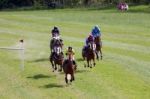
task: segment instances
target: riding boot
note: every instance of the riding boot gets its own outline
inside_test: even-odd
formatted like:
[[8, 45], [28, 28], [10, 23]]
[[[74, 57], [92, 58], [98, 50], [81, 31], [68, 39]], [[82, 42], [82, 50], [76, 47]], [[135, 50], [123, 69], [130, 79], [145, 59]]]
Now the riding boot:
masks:
[[75, 71], [77, 69], [77, 65], [74, 59], [73, 61], [73, 65], [75, 65]]
[[68, 84], [68, 81], [66, 76], [65, 79], [66, 84]]
[[61, 53], [64, 58], [64, 55], [62, 51]]

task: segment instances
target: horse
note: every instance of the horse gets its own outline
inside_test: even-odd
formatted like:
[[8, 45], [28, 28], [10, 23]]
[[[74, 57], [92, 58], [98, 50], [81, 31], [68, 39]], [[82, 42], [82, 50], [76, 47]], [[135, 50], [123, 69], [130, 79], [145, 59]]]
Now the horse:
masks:
[[64, 56], [62, 51], [60, 50], [62, 50], [60, 46], [56, 46], [55, 48], [54, 46], [54, 52], [51, 54], [50, 59], [51, 65], [52, 63], [53, 72], [57, 70], [57, 65], [59, 65], [60, 66], [58, 71], [61, 72], [62, 71], [62, 67], [64, 59]]
[[54, 38], [50, 40], [50, 49], [52, 53], [52, 50], [56, 43], [59, 43], [62, 49], [63, 45], [63, 40], [61, 39]]
[[65, 60], [63, 64], [63, 68], [65, 75], [65, 81], [67, 85], [69, 80], [71, 82], [75, 80], [74, 74], [75, 68], [72, 61], [72, 55], [68, 55], [69, 58]]
[[94, 41], [96, 45], [96, 50], [95, 51], [97, 59], [98, 61], [99, 59], [99, 53], [101, 56], [101, 61], [102, 59], [102, 43], [100, 37], [96, 37], [95, 36]]
[[[90, 42], [89, 44], [88, 42], [88, 45], [82, 49], [82, 55], [84, 62], [86, 59], [88, 67], [92, 68], [92, 63], [91, 62], [93, 59], [93, 66], [95, 66], [96, 65], [95, 60], [95, 48], [96, 46], [94, 42]], [[86, 64], [84, 64], [84, 67], [86, 67]]]
[[124, 3], [119, 3], [117, 6], [118, 10], [124, 11], [129, 9], [129, 8], [128, 4]]

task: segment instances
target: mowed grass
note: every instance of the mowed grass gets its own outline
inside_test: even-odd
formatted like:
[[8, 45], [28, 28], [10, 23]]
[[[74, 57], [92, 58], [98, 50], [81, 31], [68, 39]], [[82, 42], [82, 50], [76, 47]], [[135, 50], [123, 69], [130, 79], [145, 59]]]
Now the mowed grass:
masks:
[[[134, 12], [127, 12], [123, 13], [115, 10], [73, 10], [65, 9], [63, 10], [46, 10], [36, 11], [0, 12], [0, 47], [18, 47], [18, 40], [23, 38], [25, 41], [25, 67], [23, 72], [20, 68], [20, 63], [18, 51], [10, 50], [4, 50], [0, 49], [0, 98], [3, 99], [149, 99], [150, 97], [150, 13]], [[63, 38], [65, 46], [64, 50], [65, 52], [67, 46], [72, 46], [75, 50], [76, 58], [78, 66], [78, 70], [75, 74], [76, 80], [71, 85], [67, 87], [64, 80], [64, 73], [53, 73], [48, 59], [50, 53], [49, 46], [49, 42], [51, 38], [50, 31], [54, 26], [58, 26], [60, 29], [62, 38]], [[96, 61], [97, 65], [93, 69], [88, 68], [84, 68], [83, 63], [81, 60], [81, 50], [84, 44], [85, 37], [87, 37], [91, 30], [94, 25], [100, 25], [102, 33], [103, 51], [103, 61]]]

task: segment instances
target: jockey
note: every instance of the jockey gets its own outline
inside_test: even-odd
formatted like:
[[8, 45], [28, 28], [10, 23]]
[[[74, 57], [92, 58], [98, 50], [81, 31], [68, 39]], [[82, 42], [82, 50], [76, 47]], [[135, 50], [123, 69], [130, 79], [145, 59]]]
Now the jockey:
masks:
[[94, 38], [93, 35], [90, 35], [86, 38], [85, 45], [86, 46], [89, 44], [87, 43], [94, 42]]
[[[72, 55], [72, 60], [74, 65], [76, 66], [75, 58], [74, 57], [75, 53], [73, 48], [69, 46], [66, 52], [66, 56]], [[69, 57], [66, 58], [69, 59]]]
[[94, 28], [92, 30], [91, 34], [94, 38], [99, 37], [101, 37], [101, 33], [100, 29], [98, 25], [94, 26]]
[[86, 39], [85, 41], [85, 45], [83, 49], [84, 52], [85, 50], [85, 53], [88, 46], [89, 43], [94, 43], [94, 39], [93, 35], [90, 34]]
[[51, 32], [52, 33], [52, 37], [55, 39], [59, 39], [60, 37], [60, 35], [58, 27], [54, 26], [54, 27]]

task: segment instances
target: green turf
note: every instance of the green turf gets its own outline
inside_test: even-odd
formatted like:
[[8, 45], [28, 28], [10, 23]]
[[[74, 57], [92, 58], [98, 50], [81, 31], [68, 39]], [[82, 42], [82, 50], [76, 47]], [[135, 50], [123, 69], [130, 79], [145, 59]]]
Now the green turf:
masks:
[[[0, 99], [149, 99], [150, 97], [150, 14], [140, 10], [149, 6], [139, 6], [131, 8], [131, 11], [125, 12], [125, 13], [114, 10], [83, 10], [74, 9], [52, 10], [30, 11], [26, 11], [0, 12], [0, 47], [16, 47], [19, 39], [23, 38], [25, 41], [25, 67], [24, 71], [21, 71], [20, 67], [20, 59], [17, 51], [5, 50], [0, 50]], [[64, 41], [65, 47], [69, 46], [73, 46], [75, 50], [76, 58], [78, 66], [78, 70], [76, 74], [75, 73], [76, 80], [71, 86], [67, 87], [64, 80], [64, 74], [53, 73], [48, 59], [50, 51], [49, 49], [50, 31], [55, 25], [59, 27], [61, 32], [61, 35]], [[90, 33], [93, 26], [98, 24], [101, 28], [102, 33], [103, 49], [103, 61], [96, 61], [97, 65], [92, 69], [84, 68], [82, 60], [80, 62], [81, 56], [81, 49], [84, 44], [85, 37]]]

